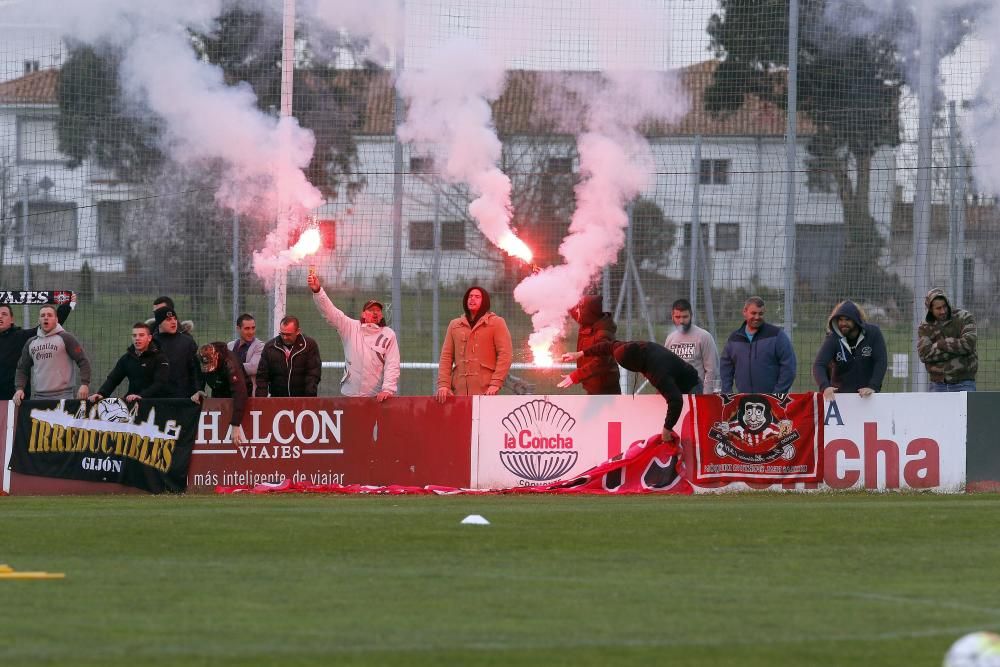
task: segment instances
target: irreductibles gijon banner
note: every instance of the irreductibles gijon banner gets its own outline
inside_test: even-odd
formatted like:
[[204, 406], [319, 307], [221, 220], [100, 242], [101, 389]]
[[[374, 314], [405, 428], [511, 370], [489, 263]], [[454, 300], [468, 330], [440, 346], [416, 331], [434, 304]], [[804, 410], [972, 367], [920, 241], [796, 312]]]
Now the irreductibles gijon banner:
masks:
[[823, 478], [823, 405], [822, 394], [812, 392], [799, 394], [728, 394], [687, 396], [688, 410], [683, 427], [685, 458], [690, 482], [700, 486], [710, 486], [736, 482], [770, 483], [787, 482], [821, 482]]
[[107, 398], [94, 403], [83, 401], [26, 401], [20, 406], [10, 467], [13, 471], [24, 474], [99, 482], [119, 483], [156, 493], [184, 491], [201, 408], [190, 400], [174, 399], [137, 401], [130, 406], [121, 399]]

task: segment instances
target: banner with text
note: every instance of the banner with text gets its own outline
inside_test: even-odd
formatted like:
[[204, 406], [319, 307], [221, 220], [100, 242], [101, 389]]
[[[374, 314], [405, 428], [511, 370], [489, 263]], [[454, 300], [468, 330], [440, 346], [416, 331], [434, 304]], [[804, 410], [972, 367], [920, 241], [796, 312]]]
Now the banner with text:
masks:
[[820, 482], [823, 477], [823, 400], [821, 394], [812, 392], [799, 394], [725, 394], [688, 396], [686, 402], [689, 408], [682, 432], [688, 477], [694, 485], [709, 486], [740, 482], [770, 483], [779, 482]]
[[207, 399], [198, 427], [189, 480], [193, 490], [209, 491], [218, 486], [249, 486], [286, 481], [315, 484], [384, 484], [469, 486], [469, 438], [472, 416], [472, 397], [453, 397], [442, 405], [431, 397], [396, 397], [379, 404], [374, 398], [279, 398], [249, 399], [242, 424], [246, 442], [234, 448], [230, 434], [231, 400]]
[[477, 398], [472, 439], [472, 485], [476, 488], [502, 488], [539, 485], [577, 477], [589, 469], [628, 450], [630, 446], [643, 443], [651, 436], [661, 432], [667, 407], [663, 398], [658, 395], [613, 396], [609, 395], [549, 395], [545, 396], [492, 396]]
[[53, 304], [62, 305], [70, 302], [72, 297], [72, 291], [60, 290], [20, 291], [10, 291], [0, 290], [0, 304], [11, 305], [36, 305]]
[[19, 408], [10, 469], [21, 474], [89, 481], [119, 483], [153, 492], [183, 492], [187, 485], [187, 474], [200, 407], [188, 400], [143, 400], [129, 405], [121, 399], [107, 398], [95, 403], [83, 401], [25, 401]]

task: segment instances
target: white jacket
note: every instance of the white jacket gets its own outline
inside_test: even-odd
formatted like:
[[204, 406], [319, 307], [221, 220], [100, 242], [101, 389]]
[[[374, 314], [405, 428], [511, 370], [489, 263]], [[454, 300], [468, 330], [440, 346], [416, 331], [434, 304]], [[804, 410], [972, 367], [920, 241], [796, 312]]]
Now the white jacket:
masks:
[[363, 324], [357, 319], [349, 317], [334, 305], [322, 288], [312, 296], [320, 313], [339, 333], [343, 343], [345, 354], [345, 370], [341, 383], [341, 394], [345, 396], [374, 396], [382, 391], [398, 393], [398, 382], [400, 371], [400, 357], [396, 335], [392, 329], [374, 324]]
[[[256, 375], [260, 359], [265, 346], [265, 342], [255, 337], [251, 343], [246, 356], [246, 362], [242, 364], [248, 380], [250, 396], [253, 397], [256, 387]], [[238, 339], [227, 342], [227, 348], [231, 351], [235, 351], [235, 345], [242, 339]]]

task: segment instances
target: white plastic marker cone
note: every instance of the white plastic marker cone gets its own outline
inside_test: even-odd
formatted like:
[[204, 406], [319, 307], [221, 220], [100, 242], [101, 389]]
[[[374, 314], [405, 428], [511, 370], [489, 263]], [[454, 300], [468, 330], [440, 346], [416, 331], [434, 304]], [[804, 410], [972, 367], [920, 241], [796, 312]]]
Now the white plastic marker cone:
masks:
[[473, 514], [466, 517], [461, 521], [461, 524], [478, 525], [490, 525], [490, 522], [482, 516], [477, 514]]

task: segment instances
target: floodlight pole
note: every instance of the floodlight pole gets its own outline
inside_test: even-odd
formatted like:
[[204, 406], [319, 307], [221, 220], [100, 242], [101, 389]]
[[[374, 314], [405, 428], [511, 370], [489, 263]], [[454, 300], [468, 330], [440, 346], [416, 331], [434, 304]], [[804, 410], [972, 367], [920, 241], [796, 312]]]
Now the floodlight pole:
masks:
[[786, 116], [787, 120], [786, 151], [787, 175], [786, 180], [786, 204], [784, 249], [785, 259], [784, 304], [784, 329], [789, 338], [793, 340], [794, 312], [794, 301], [796, 286], [796, 218], [797, 176], [797, 96], [799, 0], [790, 0], [789, 7], [788, 60]]
[[[28, 206], [30, 182], [28, 177], [24, 177], [22, 183], [22, 194], [21, 209], [22, 221], [21, 228], [23, 263], [23, 289], [27, 292], [30, 288], [31, 277], [30, 262], [30, 238], [28, 226], [29, 225]], [[23, 307], [23, 319], [22, 326], [26, 329], [30, 328], [30, 309], [26, 298]]]
[[[292, 116], [292, 104], [295, 46], [294, 40], [295, 32], [295, 0], [284, 0], [280, 100], [281, 98], [280, 117], [284, 118]], [[272, 335], [278, 335], [281, 319], [286, 315], [287, 268], [275, 271], [274, 275], [272, 319], [271, 323]], [[281, 225], [288, 215], [287, 202], [282, 202], [278, 213], [277, 228], [287, 230], [287, 225]], [[283, 241], [288, 242], [286, 237]]]

